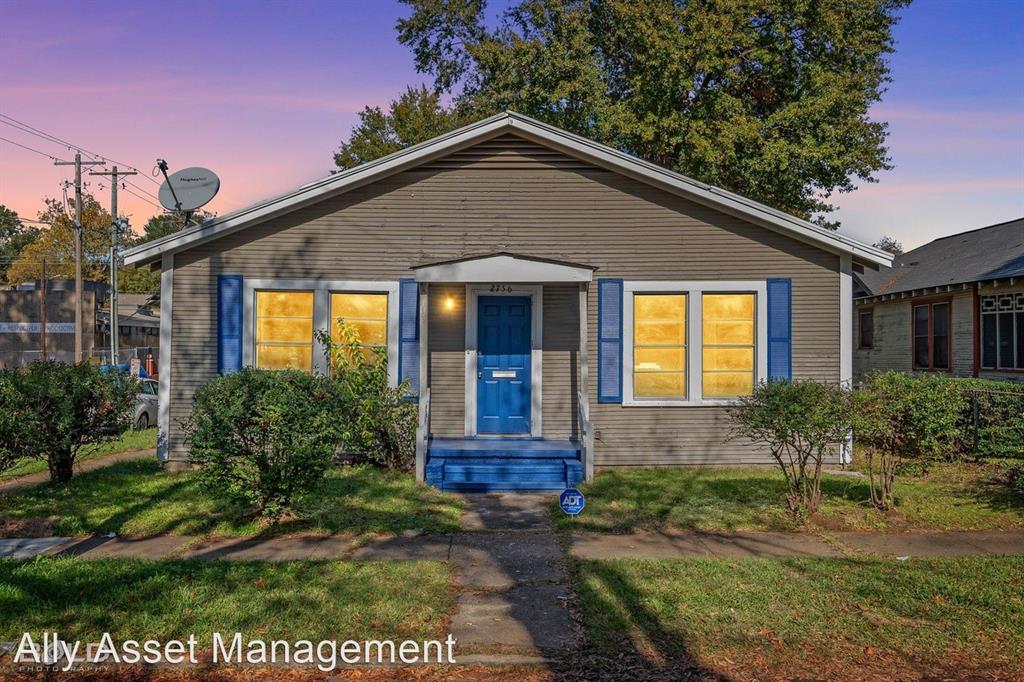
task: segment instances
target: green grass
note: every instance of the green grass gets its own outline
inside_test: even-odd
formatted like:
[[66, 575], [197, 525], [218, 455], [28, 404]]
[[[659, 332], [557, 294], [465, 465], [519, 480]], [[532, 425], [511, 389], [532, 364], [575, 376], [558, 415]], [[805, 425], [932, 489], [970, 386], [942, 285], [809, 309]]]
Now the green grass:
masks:
[[440, 562], [270, 562], [37, 559], [32, 561], [0, 560], [0, 640], [17, 641], [23, 632], [59, 631], [62, 638], [95, 640], [106, 631], [116, 639], [181, 638], [194, 632], [201, 642], [209, 642], [213, 630], [229, 636], [236, 631], [266, 639], [421, 638], [437, 636], [452, 604], [448, 567]]
[[[111, 454], [151, 448], [155, 448], [157, 428], [152, 428], [139, 431], [129, 430], [116, 440], [95, 445], [83, 450], [77, 458], [78, 463]], [[48, 470], [45, 461], [33, 459], [26, 459], [0, 474], [0, 481]]]
[[806, 657], [858, 657], [869, 647], [898, 660], [940, 660], [960, 654], [983, 663], [990, 657], [1019, 661], [1024, 649], [1024, 557], [975, 557], [954, 559], [870, 560], [812, 559], [728, 559], [587, 561], [576, 564], [577, 591], [589, 649], [607, 656], [636, 654], [662, 661], [691, 657], [707, 661], [736, 660], [753, 656], [767, 658], [769, 669]]
[[[780, 473], [772, 469], [707, 468], [695, 469], [646, 468], [605, 471], [597, 475], [593, 484], [583, 487], [587, 500], [585, 511], [574, 520], [554, 509], [560, 528], [609, 532], [628, 532], [640, 529], [751, 530], [793, 530], [797, 527], [785, 512], [785, 483]], [[898, 477], [897, 482], [897, 510], [885, 515], [871, 507], [867, 479], [825, 474], [823, 478], [824, 504], [812, 523], [836, 530], [971, 529], [1024, 528], [1024, 501], [995, 480], [997, 475], [994, 467], [965, 464], [932, 466], [926, 475]]]
[[59, 536], [114, 532], [121, 535], [140, 536], [164, 533], [239, 536], [300, 531], [321, 533], [340, 532], [397, 532], [419, 527], [428, 532], [457, 531], [462, 508], [457, 498], [415, 483], [413, 475], [363, 466], [330, 469], [319, 488], [298, 505], [297, 517], [270, 528], [244, 516], [243, 510], [234, 507], [216, 494], [202, 488], [192, 472], [167, 473], [155, 459], [122, 462], [76, 476], [67, 486], [46, 483], [6, 496], [0, 495], [0, 517], [15, 525], [28, 519], [48, 519], [48, 531]]

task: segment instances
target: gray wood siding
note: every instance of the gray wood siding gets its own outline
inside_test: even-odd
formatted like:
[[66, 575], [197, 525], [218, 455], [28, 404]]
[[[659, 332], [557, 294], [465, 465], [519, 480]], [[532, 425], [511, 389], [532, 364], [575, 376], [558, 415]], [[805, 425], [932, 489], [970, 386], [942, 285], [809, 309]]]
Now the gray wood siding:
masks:
[[[905, 372], [913, 372], [912, 361], [911, 317], [913, 304], [936, 298], [932, 297], [909, 298], [855, 305], [853, 326], [854, 334], [854, 375], [856, 379], [861, 379], [871, 372], [891, 370]], [[974, 359], [973, 323], [974, 311], [974, 292], [970, 289], [950, 292], [952, 307], [952, 376], [972, 376]], [[860, 311], [866, 308], [873, 309], [874, 327], [874, 342], [872, 348], [860, 348]]]
[[[502, 250], [598, 266], [597, 276], [644, 280], [720, 280], [789, 277], [793, 279], [793, 376], [830, 380], [839, 379], [839, 281], [837, 256], [718, 211], [508, 135], [265, 222], [178, 255], [175, 260], [172, 358], [171, 457], [184, 458], [179, 421], [187, 416], [195, 389], [216, 374], [216, 275], [224, 272], [256, 277], [391, 280], [409, 276], [411, 265]], [[596, 403], [596, 288], [592, 286], [589, 301], [592, 418], [598, 431], [597, 466], [767, 462], [766, 453], [741, 443], [724, 443], [728, 412], [721, 407], [667, 408], [600, 405]], [[549, 286], [545, 292], [544, 405], [545, 435], [555, 437], [571, 434], [575, 375], [576, 314], [573, 291]], [[462, 400], [464, 324], [454, 316], [442, 321], [432, 306], [430, 340], [434, 431], [460, 429], [464, 419]], [[463, 293], [453, 286], [448, 290], [464, 311]]]

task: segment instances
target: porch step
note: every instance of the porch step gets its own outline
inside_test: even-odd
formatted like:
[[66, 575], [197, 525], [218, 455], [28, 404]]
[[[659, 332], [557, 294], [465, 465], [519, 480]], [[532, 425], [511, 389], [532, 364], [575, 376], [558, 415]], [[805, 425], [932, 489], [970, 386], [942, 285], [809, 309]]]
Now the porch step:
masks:
[[578, 446], [570, 441], [549, 441], [518, 439], [507, 439], [488, 441], [481, 439], [436, 439], [429, 445], [426, 472], [427, 483], [447, 491], [477, 492], [520, 491], [553, 491], [575, 486], [583, 480], [583, 466], [580, 460]]

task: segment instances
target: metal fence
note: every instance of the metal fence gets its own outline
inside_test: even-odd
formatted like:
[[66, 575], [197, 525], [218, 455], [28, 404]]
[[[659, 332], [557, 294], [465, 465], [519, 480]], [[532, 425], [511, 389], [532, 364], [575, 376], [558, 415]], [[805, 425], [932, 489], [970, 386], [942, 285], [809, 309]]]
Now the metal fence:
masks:
[[1002, 389], [989, 389], [973, 388], [969, 390], [970, 402], [970, 413], [966, 430], [968, 435], [968, 444], [975, 456], [1024, 457], [1024, 389], [1017, 391]]
[[[118, 352], [117, 364], [129, 363], [133, 358], [137, 358], [150, 376], [156, 376], [158, 372], [158, 361], [159, 355], [157, 347], [143, 346], [132, 348], [121, 348]], [[0, 368], [22, 367], [41, 358], [41, 350], [25, 350], [21, 351], [0, 351]], [[110, 348], [95, 348], [83, 353], [86, 361], [98, 364], [108, 364], [110, 360]], [[48, 350], [46, 354], [47, 359], [70, 363], [75, 361], [73, 350]]]

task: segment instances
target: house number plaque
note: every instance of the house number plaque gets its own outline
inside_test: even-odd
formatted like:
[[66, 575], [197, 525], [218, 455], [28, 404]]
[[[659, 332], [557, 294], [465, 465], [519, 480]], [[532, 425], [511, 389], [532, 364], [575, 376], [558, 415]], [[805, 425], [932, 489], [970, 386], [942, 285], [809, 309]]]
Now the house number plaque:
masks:
[[489, 290], [490, 293], [511, 293], [513, 290], [512, 286], [507, 284], [491, 284]]

